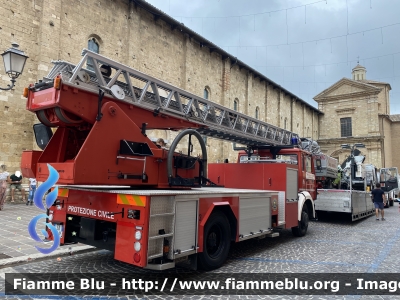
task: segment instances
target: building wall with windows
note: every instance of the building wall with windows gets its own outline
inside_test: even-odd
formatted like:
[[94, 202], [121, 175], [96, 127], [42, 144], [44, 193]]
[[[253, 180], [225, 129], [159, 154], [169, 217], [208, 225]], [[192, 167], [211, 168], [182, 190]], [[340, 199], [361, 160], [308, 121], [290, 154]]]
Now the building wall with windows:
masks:
[[[314, 119], [320, 114], [318, 110], [229, 54], [206, 40], [181, 24], [145, 2], [126, 0], [18, 0], [12, 1], [0, 0], [0, 49], [7, 49], [12, 42], [17, 42], [29, 57], [23, 74], [18, 80], [15, 88], [8, 92], [0, 92], [0, 164], [6, 164], [11, 171], [19, 169], [21, 152], [36, 147], [33, 140], [32, 125], [38, 121], [33, 113], [26, 111], [25, 106], [26, 100], [21, 95], [23, 88], [45, 77], [52, 67], [51, 60], [62, 60], [76, 63], [80, 60], [82, 48], [89, 48], [103, 55], [200, 96], [205, 96], [203, 90], [207, 89], [209, 99], [232, 109], [236, 98], [238, 106], [237, 110], [255, 118], [255, 109], [259, 107], [259, 119], [281, 127], [285, 126], [302, 136], [309, 130], [309, 135], [316, 139], [319, 125]], [[232, 149], [232, 143], [217, 141], [211, 138], [206, 138], [209, 152], [209, 161], [214, 162], [228, 158], [232, 161], [236, 158], [236, 154]], [[151, 138], [162, 137], [171, 143], [176, 134], [165, 130], [152, 133]], [[3, 74], [0, 83], [3, 87], [10, 81]], [[0, 75], [4, 71], [0, 65]]]
[[400, 167], [399, 162], [393, 153], [396, 153], [396, 138], [393, 119], [390, 115], [390, 105], [389, 92], [391, 88], [388, 83], [374, 81], [366, 79], [366, 70], [362, 65], [358, 65], [353, 69], [351, 79], [343, 78], [314, 97], [320, 111], [324, 113], [319, 119], [319, 127], [320, 132], [318, 141], [323, 152], [336, 158], [342, 163], [350, 154], [350, 150], [346, 149], [342, 149], [341, 144], [346, 144], [353, 145], [356, 143], [363, 143], [366, 148], [360, 148], [361, 153], [366, 156], [365, 163], [371, 163], [378, 167], [388, 167], [395, 166]]

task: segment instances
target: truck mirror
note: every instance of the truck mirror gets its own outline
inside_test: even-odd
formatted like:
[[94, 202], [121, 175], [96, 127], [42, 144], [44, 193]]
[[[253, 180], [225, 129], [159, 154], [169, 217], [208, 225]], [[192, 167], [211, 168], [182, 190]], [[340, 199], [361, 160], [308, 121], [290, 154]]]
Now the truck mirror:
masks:
[[39, 123], [33, 125], [33, 129], [35, 136], [36, 142], [39, 148], [43, 150], [44, 150], [53, 135], [51, 128], [41, 123]]
[[322, 159], [316, 159], [316, 166], [318, 170], [322, 169], [321, 160]]

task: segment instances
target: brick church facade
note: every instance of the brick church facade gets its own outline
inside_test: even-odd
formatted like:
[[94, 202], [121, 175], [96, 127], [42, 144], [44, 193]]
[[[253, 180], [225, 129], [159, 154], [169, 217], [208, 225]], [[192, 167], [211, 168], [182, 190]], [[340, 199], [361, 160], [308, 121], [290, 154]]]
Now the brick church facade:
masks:
[[352, 78], [343, 78], [314, 97], [320, 111], [324, 113], [319, 119], [320, 133], [318, 141], [324, 153], [336, 158], [341, 162], [350, 155], [350, 149], [342, 149], [341, 144], [348, 144], [363, 143], [366, 147], [359, 149], [366, 158], [365, 163], [373, 164], [379, 168], [384, 167], [400, 166], [400, 160], [396, 154], [396, 150], [400, 145], [400, 115], [390, 115], [390, 103], [389, 92], [391, 88], [390, 84], [376, 81], [368, 80], [366, 75], [367, 69], [358, 64], [352, 71]]

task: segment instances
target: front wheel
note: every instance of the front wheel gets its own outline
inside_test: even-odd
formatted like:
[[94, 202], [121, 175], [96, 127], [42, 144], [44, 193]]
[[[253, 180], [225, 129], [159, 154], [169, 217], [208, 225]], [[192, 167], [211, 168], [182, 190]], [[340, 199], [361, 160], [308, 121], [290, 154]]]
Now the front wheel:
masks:
[[299, 237], [305, 236], [307, 232], [309, 221], [308, 209], [307, 208], [305, 204], [304, 205], [301, 214], [301, 219], [298, 223], [298, 225], [297, 227], [293, 227], [292, 230], [293, 235]]
[[205, 270], [212, 270], [218, 268], [223, 265], [228, 255], [230, 247], [230, 226], [229, 222], [227, 218], [223, 213], [219, 211], [214, 211], [210, 216], [204, 228], [203, 252], [198, 254], [199, 262], [200, 267]]

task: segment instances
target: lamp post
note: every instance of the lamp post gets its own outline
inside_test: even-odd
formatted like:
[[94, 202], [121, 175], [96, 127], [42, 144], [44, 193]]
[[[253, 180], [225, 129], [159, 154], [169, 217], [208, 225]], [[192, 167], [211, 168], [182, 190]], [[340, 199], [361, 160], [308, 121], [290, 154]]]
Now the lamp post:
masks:
[[11, 84], [9, 84], [7, 88], [0, 88], [0, 90], [9, 90], [13, 88], [15, 84], [16, 80], [23, 71], [25, 63], [28, 57], [24, 52], [18, 49], [19, 45], [15, 43], [13, 43], [11, 48], [7, 50], [1, 54], [3, 58], [6, 75], [7, 73], [10, 78]]
[[341, 147], [343, 149], [351, 149], [351, 153], [350, 158], [351, 156], [350, 167], [350, 194], [352, 191], [352, 178], [353, 174], [354, 158], [354, 149], [357, 148], [365, 148], [365, 145], [362, 143], [356, 143], [352, 145], [346, 144], [342, 144]]

